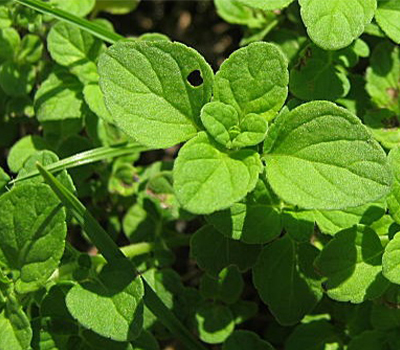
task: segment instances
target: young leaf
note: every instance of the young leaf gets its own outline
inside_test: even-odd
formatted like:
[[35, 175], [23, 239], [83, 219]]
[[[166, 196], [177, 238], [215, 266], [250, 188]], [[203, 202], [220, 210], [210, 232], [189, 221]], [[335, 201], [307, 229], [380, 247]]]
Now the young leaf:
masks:
[[388, 158], [389, 163], [392, 169], [394, 176], [394, 182], [390, 193], [387, 198], [387, 202], [390, 214], [397, 223], [400, 224], [400, 148], [396, 147], [390, 151]]
[[[182, 44], [165, 41], [124, 41], [116, 44], [110, 48], [100, 57], [99, 64], [100, 86], [104, 94], [106, 104], [117, 126], [124, 132], [142, 144], [155, 147], [166, 148], [187, 140], [195, 135], [200, 126], [200, 111], [204, 104], [210, 100], [213, 80], [213, 71], [200, 54]], [[187, 78], [194, 72], [200, 74], [203, 82], [198, 86], [193, 86]]]
[[294, 1], [295, 0], [236, 0], [240, 3], [247, 6], [259, 9], [266, 11], [273, 10], [281, 9], [288, 6], [290, 3]]
[[263, 250], [256, 265], [253, 267], [253, 280], [262, 300], [266, 303], [273, 314], [280, 324], [285, 325], [292, 325], [300, 321], [307, 313], [311, 311], [322, 297], [322, 291], [318, 285], [318, 277], [310, 267], [318, 252], [315, 248], [307, 244], [297, 247], [295, 242], [287, 235], [282, 238], [266, 246]]
[[366, 89], [372, 100], [378, 107], [390, 109], [398, 115], [400, 112], [400, 101], [399, 97], [400, 85], [400, 51], [399, 47], [388, 42], [380, 42], [375, 48], [372, 55], [369, 68], [367, 68], [366, 77], [367, 82]]
[[238, 330], [231, 334], [227, 340], [223, 344], [222, 350], [244, 350], [248, 349], [255, 350], [275, 350], [268, 342], [264, 341], [255, 333], [248, 331], [242, 330]]
[[57, 198], [48, 186], [43, 184], [27, 184], [16, 187], [9, 192], [1, 196], [0, 201], [0, 263], [12, 270], [20, 271], [16, 284], [17, 290], [22, 293], [32, 291], [42, 287], [58, 265], [64, 250], [66, 233], [65, 212]]
[[210, 102], [204, 106], [201, 112], [201, 120], [208, 133], [219, 143], [229, 149], [234, 148], [239, 148], [256, 145], [263, 141], [266, 135], [268, 124], [265, 119], [256, 114], [249, 114], [240, 120], [238, 112], [232, 106], [224, 104], [220, 102]]
[[144, 288], [141, 278], [131, 274], [131, 269], [127, 268], [121, 268], [125, 262], [121, 260], [118, 265], [106, 265], [103, 269], [98, 277], [99, 281], [91, 282], [87, 282], [74, 286], [68, 293], [66, 299], [66, 304], [71, 315], [87, 328], [103, 336], [118, 341], [130, 341], [138, 337], [142, 329], [143, 317], [143, 304], [142, 300], [144, 293]]
[[366, 300], [378, 297], [384, 291], [388, 284], [387, 280], [382, 277], [382, 261], [383, 247], [377, 234], [370, 227], [359, 225], [351, 228], [338, 232], [331, 241], [327, 244], [318, 257], [315, 262], [316, 267], [321, 274], [327, 277], [327, 281], [323, 284], [329, 297], [336, 300], [345, 302], [360, 303]]
[[174, 188], [179, 201], [185, 209], [193, 213], [200, 214], [209, 214], [215, 211], [225, 209], [245, 197], [247, 193], [253, 190], [255, 186], [262, 168], [260, 158], [258, 153], [249, 149], [245, 149], [229, 153], [227, 153], [214, 142], [210, 138], [206, 133], [202, 132], [182, 147], [176, 160], [174, 166], [173, 174], [174, 178]]
[[337, 50], [345, 47], [349, 45], [362, 34], [366, 25], [370, 23], [374, 15], [377, 5], [377, 0], [333, 0], [325, 1], [299, 0], [301, 8], [301, 15], [310, 37], [314, 43], [326, 50]]
[[59, 22], [52, 27], [47, 38], [47, 42], [49, 53], [56, 62], [61, 65], [69, 68], [71, 72], [77, 76], [83, 83], [94, 82], [98, 82], [98, 76], [96, 64], [95, 62], [100, 54], [105, 48], [104, 44], [99, 39], [95, 38], [90, 34], [68, 23]]
[[361, 123], [359, 119], [346, 110], [328, 102], [320, 101], [315, 101], [300, 106], [288, 113], [281, 114], [271, 129], [266, 140], [266, 147], [267, 177], [273, 189], [283, 200], [306, 209], [327, 209], [331, 210], [357, 206], [376, 200], [389, 192], [392, 181], [392, 176], [386, 160], [386, 154]]
[[259, 254], [261, 250], [261, 246], [257, 245], [249, 245], [226, 238], [212, 227], [211, 224], [203, 227], [194, 234], [191, 240], [190, 246], [191, 248], [191, 254], [196, 260], [199, 266], [213, 276], [218, 276], [218, 275], [222, 269], [230, 265], [236, 265], [241, 272], [245, 271], [252, 267], [256, 262]]
[[375, 16], [376, 21], [388, 37], [394, 41], [395, 43], [400, 44], [400, 3], [396, 0], [378, 0], [378, 7]]
[[286, 99], [288, 91], [288, 72], [287, 68], [288, 64], [284, 55], [276, 45], [263, 42], [257, 42], [236, 51], [222, 64], [215, 78], [214, 93], [214, 100], [234, 107], [237, 111], [241, 120], [247, 114], [257, 114], [269, 120], [273, 118], [283, 105]]
[[88, 105], [91, 110], [94, 113], [105, 122], [113, 124], [113, 119], [105, 104], [103, 94], [98, 84], [92, 83], [93, 84], [88, 84], [84, 86], [83, 92], [85, 101]]
[[233, 316], [231, 312], [228, 307], [221, 305], [210, 303], [206, 303], [199, 308], [196, 313], [196, 323], [199, 334], [200, 339], [207, 343], [212, 344], [216, 344], [224, 342], [229, 336], [233, 331], [235, 325], [233, 320]]

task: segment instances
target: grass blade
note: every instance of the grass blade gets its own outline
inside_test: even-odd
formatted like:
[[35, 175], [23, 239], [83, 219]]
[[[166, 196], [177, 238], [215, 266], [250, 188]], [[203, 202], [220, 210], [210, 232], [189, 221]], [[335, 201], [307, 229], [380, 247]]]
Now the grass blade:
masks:
[[[108, 159], [132, 154], [136, 152], [142, 152], [150, 149], [138, 144], [131, 143], [117, 146], [101, 147], [82, 152], [53, 163], [45, 167], [47, 171], [54, 173], [66, 169], [74, 168], [80, 166]], [[37, 169], [25, 175], [14, 179], [9, 182], [10, 185], [41, 175]]]
[[37, 0], [14, 0], [23, 5], [31, 8], [44, 14], [50, 15], [60, 20], [67, 22], [76, 26], [90, 33], [96, 37], [108, 43], [113, 44], [120, 40], [125, 38], [118, 34], [112, 32], [97, 24], [76, 16], [72, 14], [62, 10], [58, 9], [47, 3]]
[[[66, 207], [71, 210], [72, 214], [84, 230], [92, 242], [108, 262], [112, 262], [118, 259], [127, 259], [131, 264], [133, 272], [137, 274], [136, 269], [131, 261], [126, 257], [107, 233], [78, 199], [66, 188], [48, 171], [42, 165], [37, 164], [38, 170], [46, 182], [52, 189]], [[185, 327], [165, 305], [144, 277], [142, 276], [145, 289], [144, 303], [165, 327], [190, 350], [207, 350]]]

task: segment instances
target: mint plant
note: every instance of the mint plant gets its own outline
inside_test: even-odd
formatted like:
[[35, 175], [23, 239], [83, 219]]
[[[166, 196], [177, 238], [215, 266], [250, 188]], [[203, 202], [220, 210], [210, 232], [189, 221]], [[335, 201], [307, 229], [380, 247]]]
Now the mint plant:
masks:
[[400, 203], [399, 154], [400, 68], [398, 23], [400, 11], [397, 1], [225, 0], [215, 0], [211, 10], [231, 24], [243, 26], [241, 44], [213, 69], [200, 52], [163, 34], [150, 32], [129, 39], [115, 32], [113, 22], [101, 16], [108, 11], [107, 18], [142, 10], [138, 1], [68, 0], [13, 0], [0, 2], [0, 283], [0, 350], [107, 349], [144, 350], [171, 349], [269, 350], [374, 349], [395, 350], [399, 349]]

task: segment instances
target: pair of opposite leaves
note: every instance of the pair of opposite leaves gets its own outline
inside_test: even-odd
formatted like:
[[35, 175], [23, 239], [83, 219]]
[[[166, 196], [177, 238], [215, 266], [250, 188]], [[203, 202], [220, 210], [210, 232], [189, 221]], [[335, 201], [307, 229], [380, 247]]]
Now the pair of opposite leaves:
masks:
[[[288, 79], [287, 60], [276, 45], [263, 42], [255, 43], [234, 52], [221, 66], [214, 79], [213, 71], [200, 54], [182, 44], [165, 41], [142, 42], [122, 41], [109, 48], [101, 57], [99, 63], [100, 84], [108, 108], [117, 126], [128, 135], [145, 145], [156, 148], [166, 148], [191, 139], [181, 149], [174, 165], [174, 185], [177, 197], [186, 210], [199, 214], [207, 214], [224, 209], [239, 201], [252, 191], [263, 168], [260, 155], [254, 146], [265, 140], [263, 159], [267, 164], [266, 173], [273, 190], [286, 202], [307, 209], [340, 209], [364, 204], [388, 194], [392, 179], [385, 153], [356, 116], [330, 102], [316, 101], [304, 104], [293, 110], [283, 109], [267, 132], [267, 126], [282, 108], [288, 93]], [[199, 71], [204, 82], [199, 86], [192, 86], [186, 78], [194, 71]]]

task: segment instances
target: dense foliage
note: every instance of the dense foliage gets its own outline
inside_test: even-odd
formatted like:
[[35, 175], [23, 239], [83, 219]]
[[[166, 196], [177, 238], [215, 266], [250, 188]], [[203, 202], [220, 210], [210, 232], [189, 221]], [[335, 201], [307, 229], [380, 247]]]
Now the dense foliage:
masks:
[[228, 25], [242, 26], [240, 46], [224, 60], [216, 72], [199, 52], [160, 33], [148, 33], [127, 39], [114, 31], [112, 17], [140, 10], [139, 0], [0, 0], [0, 350], [112, 349], [137, 350], [177, 349], [264, 350], [399, 350], [400, 344], [400, 66], [400, 0], [216, 0], [207, 2]]

